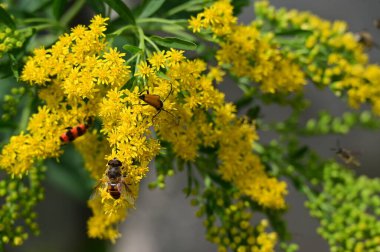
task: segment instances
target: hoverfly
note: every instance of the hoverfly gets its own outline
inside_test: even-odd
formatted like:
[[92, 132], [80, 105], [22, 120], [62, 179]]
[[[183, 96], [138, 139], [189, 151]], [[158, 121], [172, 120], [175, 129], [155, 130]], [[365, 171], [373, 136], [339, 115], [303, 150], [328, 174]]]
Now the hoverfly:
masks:
[[352, 165], [356, 167], [360, 167], [360, 163], [359, 161], [353, 153], [353, 152], [340, 146], [339, 140], [337, 140], [337, 147], [335, 148], [331, 148], [332, 152], [333, 150], [337, 156], [347, 165]]
[[121, 198], [127, 200], [133, 206], [135, 201], [133, 193], [129, 187], [130, 184], [126, 183], [125, 177], [122, 173], [122, 162], [116, 158], [114, 158], [107, 163], [107, 169], [104, 176], [99, 181], [97, 185], [95, 186], [93, 194], [92, 193], [91, 198], [99, 196], [98, 192], [101, 187], [105, 188], [112, 198], [116, 200]]
[[356, 38], [357, 42], [361, 44], [367, 48], [371, 49], [373, 47], [377, 47], [378, 49], [378, 45], [375, 42], [372, 35], [369, 32], [365, 31], [361, 31], [363, 32], [359, 32], [356, 34]]

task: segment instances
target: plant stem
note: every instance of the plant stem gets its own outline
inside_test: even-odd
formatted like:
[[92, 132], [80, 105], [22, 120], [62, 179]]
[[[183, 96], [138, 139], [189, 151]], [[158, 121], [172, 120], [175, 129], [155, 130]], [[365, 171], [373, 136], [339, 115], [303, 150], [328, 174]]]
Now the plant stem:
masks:
[[[137, 26], [136, 26], [139, 38], [139, 46], [138, 46], [143, 52], [144, 54], [145, 52], [145, 47], [144, 38], [145, 36], [143, 31], [141, 27]], [[135, 74], [137, 71], [137, 67], [140, 61], [140, 53], [137, 57], [135, 68]]]
[[153, 48], [158, 52], [160, 52], [160, 50], [157, 46], [149, 37], [145, 36], [144, 35], [145, 40], [152, 45]]
[[171, 24], [175, 24], [187, 22], [187, 20], [182, 19], [174, 20], [170, 20], [162, 18], [141, 18], [137, 20], [138, 25], [139, 24], [144, 23], [156, 23]]
[[30, 95], [26, 97], [26, 100], [25, 105], [22, 111], [21, 115], [21, 119], [19, 125], [19, 130], [20, 132], [26, 130], [28, 122], [31, 112], [32, 102], [33, 104], [33, 99]]
[[60, 21], [60, 22], [62, 25], [62, 26], [66, 27], [71, 20], [75, 17], [84, 5], [86, 2], [86, 0], [76, 0], [78, 1], [74, 1], [74, 3], [71, 7], [62, 17]]

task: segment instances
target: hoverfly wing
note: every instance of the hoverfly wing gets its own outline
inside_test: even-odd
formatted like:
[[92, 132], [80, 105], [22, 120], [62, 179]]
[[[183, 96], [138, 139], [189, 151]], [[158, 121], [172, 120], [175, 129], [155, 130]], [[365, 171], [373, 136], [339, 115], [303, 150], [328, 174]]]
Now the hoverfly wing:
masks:
[[91, 194], [89, 199], [92, 200], [94, 200], [100, 198], [100, 194], [99, 191], [100, 187], [104, 185], [103, 181], [101, 180], [100, 180], [93, 189], [93, 190]]
[[132, 191], [131, 190], [128, 185], [124, 182], [118, 184], [120, 190], [122, 199], [126, 200], [130, 205], [134, 207], [135, 205], [135, 198]]

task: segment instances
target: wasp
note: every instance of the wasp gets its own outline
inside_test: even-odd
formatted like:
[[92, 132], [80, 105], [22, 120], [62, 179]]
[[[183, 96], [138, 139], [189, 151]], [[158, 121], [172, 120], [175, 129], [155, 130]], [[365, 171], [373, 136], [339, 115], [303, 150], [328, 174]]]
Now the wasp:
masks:
[[122, 170], [123, 165], [121, 161], [116, 158], [114, 158], [107, 163], [107, 169], [103, 178], [99, 180], [99, 183], [95, 186], [93, 194], [91, 198], [95, 195], [99, 196], [98, 189], [101, 187], [105, 188], [112, 198], [116, 200], [121, 198], [126, 200], [134, 206], [134, 199], [133, 194], [129, 186], [131, 184], [128, 184], [125, 179], [127, 177], [123, 175]]
[[87, 122], [74, 127], [66, 127], [67, 131], [63, 133], [60, 137], [60, 140], [64, 143], [68, 143], [73, 141], [80, 136], [81, 136], [86, 133], [87, 130], [92, 122], [92, 118], [90, 117], [87, 121]]
[[163, 108], [164, 104], [164, 103], [169, 96], [172, 92], [172, 84], [170, 90], [170, 91], [164, 100], [161, 100], [160, 96], [155, 94], [149, 94], [149, 93], [148, 89], [146, 92], [148, 93], [139, 95], [139, 99], [143, 100], [144, 102], [153, 107], [157, 110], [157, 112], [152, 118], [152, 122], [154, 122], [154, 118], [162, 111], [164, 111], [171, 115], [172, 117], [176, 119], [176, 121], [177, 125], [179, 121], [178, 117], [177, 117], [168, 111]]
[[353, 152], [347, 149], [341, 147], [339, 141], [337, 141], [337, 147], [335, 148], [331, 148], [331, 150], [335, 152], [335, 153], [344, 163], [348, 165], [352, 165], [356, 167], [360, 167], [360, 163], [359, 161], [353, 153]]

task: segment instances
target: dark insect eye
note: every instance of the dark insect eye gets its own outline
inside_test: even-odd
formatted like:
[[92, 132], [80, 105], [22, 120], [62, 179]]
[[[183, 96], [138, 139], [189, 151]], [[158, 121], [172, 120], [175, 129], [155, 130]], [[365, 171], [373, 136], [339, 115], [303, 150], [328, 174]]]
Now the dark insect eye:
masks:
[[110, 166], [115, 167], [122, 166], [121, 160], [120, 162], [119, 160], [115, 158], [111, 160], [108, 162], [109, 167]]

